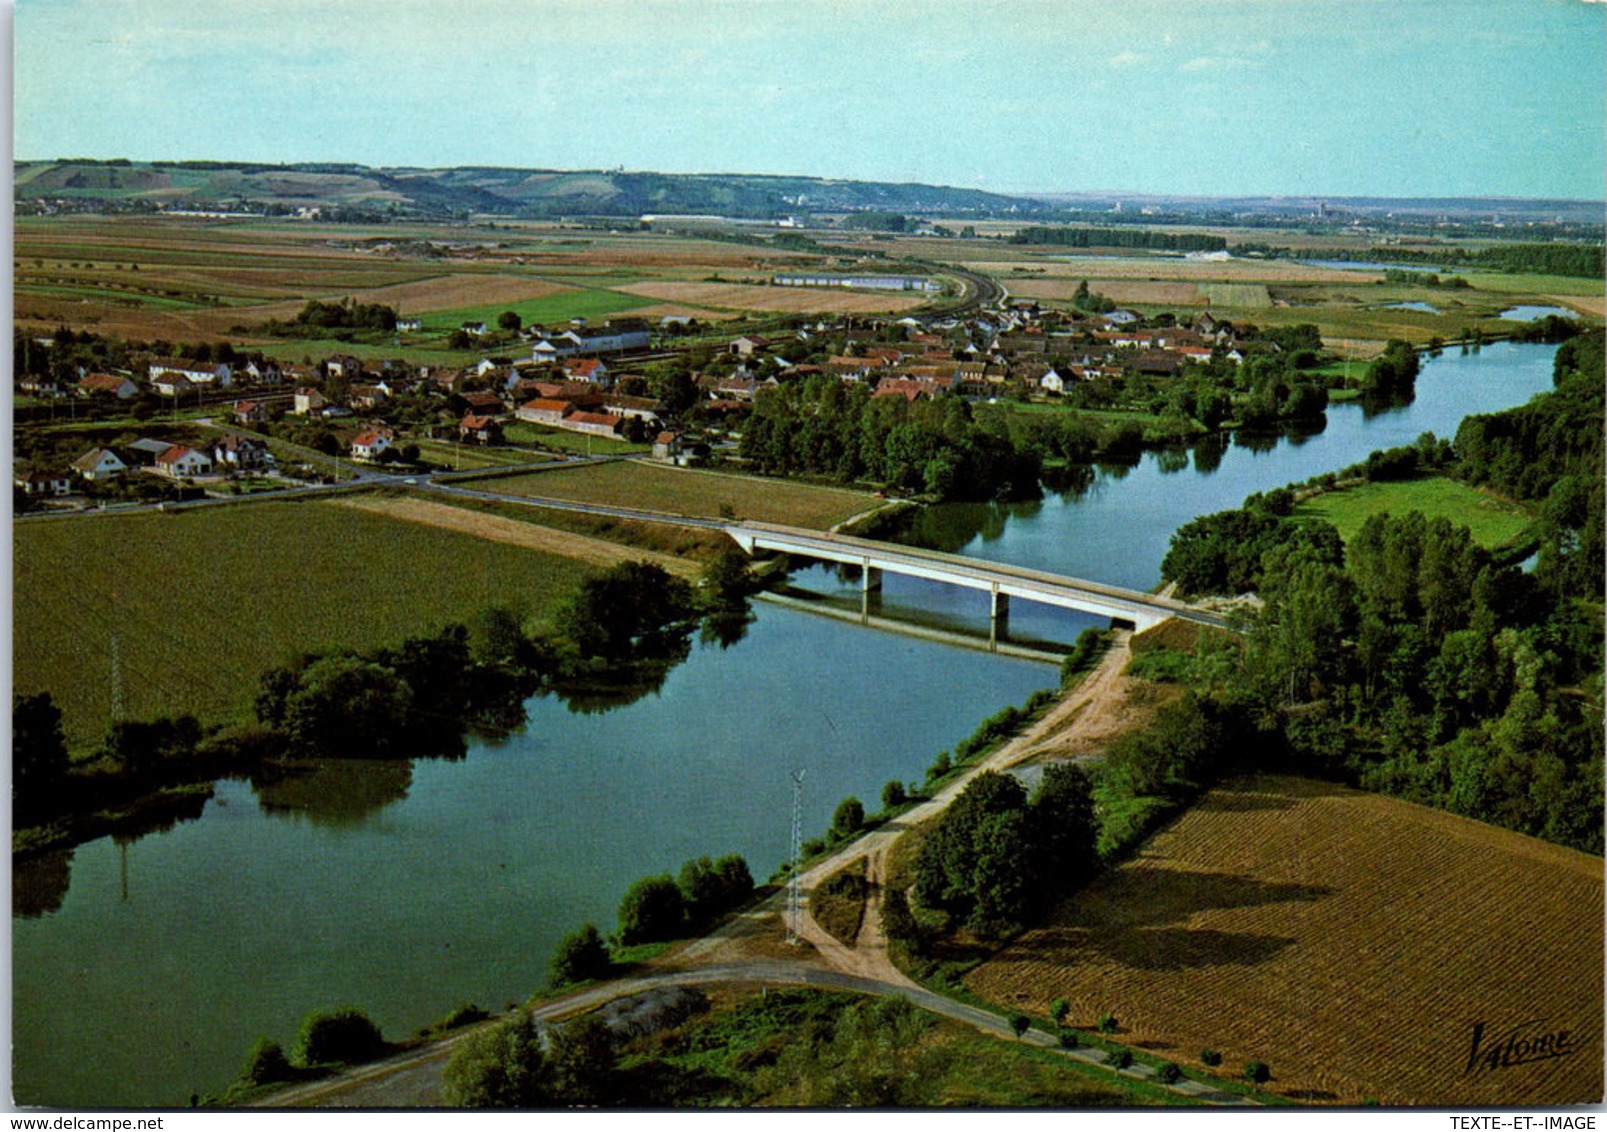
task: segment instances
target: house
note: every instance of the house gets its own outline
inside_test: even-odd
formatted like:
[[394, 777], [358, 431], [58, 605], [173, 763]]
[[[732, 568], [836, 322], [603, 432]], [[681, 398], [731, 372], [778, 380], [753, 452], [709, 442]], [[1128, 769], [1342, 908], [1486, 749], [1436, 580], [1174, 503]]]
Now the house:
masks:
[[460, 442], [486, 445], [502, 443], [502, 432], [500, 424], [493, 417], [470, 413], [459, 422], [458, 433]]
[[682, 434], [672, 431], [665, 431], [660, 433], [655, 437], [652, 448], [652, 458], [659, 460], [673, 461], [680, 453], [682, 448]]
[[276, 385], [282, 382], [284, 378], [284, 373], [278, 363], [270, 359], [262, 363], [249, 360], [237, 376], [248, 378], [253, 383], [267, 385]]
[[662, 403], [653, 399], [616, 394], [602, 398], [602, 408], [606, 412], [625, 417], [635, 417], [651, 424], [657, 422], [665, 410]]
[[570, 401], [551, 398], [536, 398], [520, 406], [516, 413], [518, 419], [534, 423], [555, 426], [560, 426], [566, 416], [576, 411], [574, 404]]
[[32, 472], [14, 478], [14, 485], [28, 496], [63, 496], [71, 493], [72, 485], [70, 477], [61, 473]]
[[225, 465], [234, 470], [266, 470], [276, 466], [276, 461], [264, 442], [256, 438], [228, 432], [210, 446], [210, 454], [215, 465], [221, 466]]
[[127, 470], [128, 465], [112, 451], [102, 448], [94, 448], [74, 461], [72, 467], [84, 478], [94, 483], [114, 478]]
[[422, 329], [422, 319], [415, 317], [397, 317], [395, 325], [396, 331], [418, 331]]
[[566, 375], [570, 380], [584, 382], [594, 385], [604, 385], [607, 381], [609, 371], [602, 361], [596, 358], [582, 358], [571, 361], [563, 368]]
[[255, 401], [236, 401], [233, 406], [233, 414], [236, 422], [244, 425], [265, 423], [268, 419], [268, 413], [266, 408], [262, 403]]
[[195, 476], [210, 474], [213, 468], [213, 461], [204, 453], [184, 446], [174, 445], [156, 459], [155, 466], [157, 471], [176, 479], [183, 479]]
[[461, 411], [486, 416], [496, 416], [505, 412], [505, 407], [500, 397], [493, 393], [485, 391], [459, 393], [451, 399], [451, 404]]
[[192, 391], [195, 385], [184, 374], [168, 371], [153, 379], [152, 383], [157, 393], [163, 396], [176, 398]]
[[1065, 378], [1052, 367], [1038, 379], [1038, 387], [1057, 394], [1064, 394], [1066, 383]]
[[327, 402], [321, 391], [313, 387], [296, 388], [293, 397], [293, 413], [300, 415], [305, 415], [317, 412], [325, 407]]
[[359, 433], [351, 442], [350, 451], [353, 460], [377, 461], [385, 451], [392, 447], [391, 437], [386, 429], [374, 429]]
[[468, 334], [476, 336], [483, 336], [488, 333], [488, 329], [487, 324], [482, 321], [467, 321], [460, 324], [459, 329]]
[[729, 345], [729, 352], [741, 357], [750, 357], [770, 347], [771, 343], [769, 339], [762, 337], [752, 337], [745, 336], [734, 339]]
[[138, 394], [138, 387], [129, 377], [96, 372], [85, 375], [78, 381], [77, 388], [80, 393], [90, 396], [111, 396], [121, 400], [130, 400]]
[[929, 382], [907, 378], [889, 377], [881, 380], [872, 393], [872, 398], [901, 397], [911, 402], [923, 397], [932, 397], [936, 391], [935, 387]]
[[565, 417], [560, 427], [573, 431], [608, 437], [617, 436], [626, 419], [614, 414], [577, 411], [569, 414]]
[[355, 384], [349, 388], [348, 399], [351, 407], [363, 409], [375, 409], [389, 400], [391, 395], [389, 388], [382, 384]]
[[226, 363], [202, 362], [170, 358], [158, 358], [149, 363], [147, 369], [149, 379], [154, 383], [166, 375], [177, 375], [187, 379], [190, 385], [228, 387], [232, 384], [232, 368]]

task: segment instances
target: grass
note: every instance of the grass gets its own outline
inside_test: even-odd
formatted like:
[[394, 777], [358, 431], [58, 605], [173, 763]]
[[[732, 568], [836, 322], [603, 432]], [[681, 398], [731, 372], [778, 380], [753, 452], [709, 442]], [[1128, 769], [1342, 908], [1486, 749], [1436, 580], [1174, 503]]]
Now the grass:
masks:
[[370, 648], [469, 619], [488, 604], [506, 603], [536, 622], [546, 621], [589, 570], [567, 559], [321, 503], [260, 502], [177, 514], [139, 513], [16, 525], [14, 533], [14, 681], [21, 692], [50, 691], [63, 709], [69, 740], [78, 747], [99, 740], [110, 711], [111, 641], [116, 638], [125, 710], [134, 719], [187, 711], [217, 723], [246, 713], [262, 672], [302, 651], [339, 647]]
[[638, 461], [622, 461], [520, 476], [498, 477], [490, 489], [507, 493], [636, 508], [701, 517], [751, 519], [822, 530], [878, 504], [875, 496], [857, 491], [721, 473], [661, 467]]
[[[838, 1083], [840, 1046], [813, 1058], [794, 1058], [784, 1071], [777, 1071], [776, 1061], [798, 1048], [827, 1050], [834, 1027], [844, 1014], [867, 1007], [869, 1000], [848, 993], [788, 988], [762, 992], [714, 990], [712, 1009], [666, 1032], [630, 1044], [622, 1061], [627, 1075], [657, 1088], [639, 1103], [690, 1106], [790, 1107], [816, 1101]], [[1182, 1099], [1026, 1044], [981, 1034], [959, 1023], [920, 1012], [921, 1028], [913, 1047], [878, 1054], [920, 1068], [906, 1077], [907, 1099], [926, 1107], [1021, 1107], [1093, 1108], [1176, 1102]], [[657, 1092], [678, 1079], [682, 1083], [672, 1096]]]
[[407, 442], [416, 444], [423, 459], [447, 469], [488, 469], [537, 462], [548, 458], [545, 454], [498, 447], [482, 447], [439, 440], [415, 439]]
[[[1009, 1009], [1044, 1016], [1054, 998], [1067, 997], [1074, 1025], [1110, 1010], [1122, 1020], [1121, 1042], [1195, 1070], [1204, 1047], [1222, 1051], [1224, 1077], [1254, 1058], [1269, 1062], [1274, 1078], [1264, 1090], [1299, 1103], [1356, 1104], [1371, 1096], [1388, 1105], [1571, 1104], [1597, 1100], [1603, 1089], [1599, 1022], [1602, 1002], [1603, 881], [1601, 859], [1402, 801], [1293, 777], [1258, 776], [1220, 785], [1037, 927], [1000, 948], [966, 978], [969, 990]], [[1480, 1019], [1502, 1029], [1545, 1018], [1544, 1028], [1591, 1035], [1576, 1057], [1532, 1064], [1519, 1072], [1465, 1072], [1472, 1027]]]
[[637, 444], [624, 440], [591, 435], [516, 420], [504, 422], [503, 429], [504, 438], [511, 443], [522, 445], [534, 445], [555, 451], [587, 455], [626, 455], [646, 453], [652, 449], [650, 444]]
[[425, 331], [451, 331], [466, 321], [482, 321], [494, 328], [499, 314], [511, 310], [520, 315], [523, 323], [545, 325], [578, 317], [590, 319], [651, 305], [656, 301], [601, 288], [589, 288], [581, 290], [571, 290], [528, 300], [489, 304], [430, 312], [422, 315]]
[[1370, 515], [1386, 512], [1397, 516], [1420, 510], [1428, 518], [1446, 517], [1455, 525], [1469, 527], [1475, 542], [1489, 550], [1514, 540], [1533, 520], [1522, 507], [1489, 496], [1458, 481], [1436, 476], [1401, 482], [1369, 483], [1322, 494], [1297, 506], [1296, 517], [1322, 519], [1333, 524], [1347, 542], [1354, 538]]

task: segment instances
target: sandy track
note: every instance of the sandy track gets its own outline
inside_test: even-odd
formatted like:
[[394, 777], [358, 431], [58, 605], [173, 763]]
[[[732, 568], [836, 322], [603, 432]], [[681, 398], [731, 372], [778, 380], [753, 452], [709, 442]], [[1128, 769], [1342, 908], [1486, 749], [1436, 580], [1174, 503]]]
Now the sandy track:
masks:
[[333, 500], [335, 504], [412, 522], [573, 559], [600, 567], [610, 567], [625, 561], [649, 561], [678, 576], [693, 577], [700, 572], [699, 564], [662, 553], [634, 548], [599, 539], [420, 499], [368, 497]]

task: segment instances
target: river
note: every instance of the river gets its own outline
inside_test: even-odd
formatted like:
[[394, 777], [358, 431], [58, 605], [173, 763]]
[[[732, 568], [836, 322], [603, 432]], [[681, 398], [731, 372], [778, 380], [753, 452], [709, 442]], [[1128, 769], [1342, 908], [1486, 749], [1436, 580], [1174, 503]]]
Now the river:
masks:
[[[804, 836], [821, 833], [838, 801], [852, 793], [876, 810], [884, 782], [919, 780], [938, 750], [951, 747], [986, 715], [1055, 681], [1052, 666], [868, 630], [759, 601], [746, 638], [728, 649], [699, 645], [656, 693], [607, 714], [576, 714], [554, 699], [533, 699], [524, 731], [500, 743], [472, 742], [466, 759], [401, 763], [335, 762], [272, 788], [225, 780], [200, 817], [122, 844], [107, 837], [24, 865], [14, 875], [13, 960], [14, 1093], [19, 1103], [82, 1107], [172, 1106], [228, 1083], [259, 1034], [289, 1045], [308, 1010], [349, 1003], [363, 1006], [391, 1038], [405, 1036], [469, 1000], [497, 1009], [542, 985], [555, 941], [588, 919], [611, 931], [619, 897], [632, 880], [704, 854], [743, 853], [761, 881], [787, 856], [793, 768], [805, 768]], [[1553, 347], [1502, 343], [1426, 361], [1413, 405], [1371, 415], [1355, 404], [1332, 407], [1322, 433], [1148, 454], [1133, 468], [1101, 471], [1087, 489], [1029, 504], [932, 508], [916, 530], [929, 543], [968, 554], [1139, 588], [1154, 586], [1171, 531], [1196, 515], [1238, 504], [1245, 495], [1340, 467], [1429, 431], [1450, 437], [1463, 414], [1510, 406], [1549, 386]], [[986, 636], [986, 607], [978, 594], [887, 576], [882, 612], [909, 611]], [[1011, 635], [1067, 641], [1088, 618], [1016, 604]], [[852, 587], [817, 569], [798, 580], [846, 598]]]

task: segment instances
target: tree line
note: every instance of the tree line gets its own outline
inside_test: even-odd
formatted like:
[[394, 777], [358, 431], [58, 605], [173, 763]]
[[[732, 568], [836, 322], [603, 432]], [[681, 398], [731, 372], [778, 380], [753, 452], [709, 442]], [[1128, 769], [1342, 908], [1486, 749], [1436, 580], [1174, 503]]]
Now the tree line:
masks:
[[1104, 247], [1175, 251], [1222, 251], [1228, 247], [1226, 238], [1198, 233], [1170, 233], [1141, 228], [1056, 228], [1030, 226], [1017, 231], [1008, 241], [1013, 244], [1044, 246], [1061, 246], [1081, 248]]

